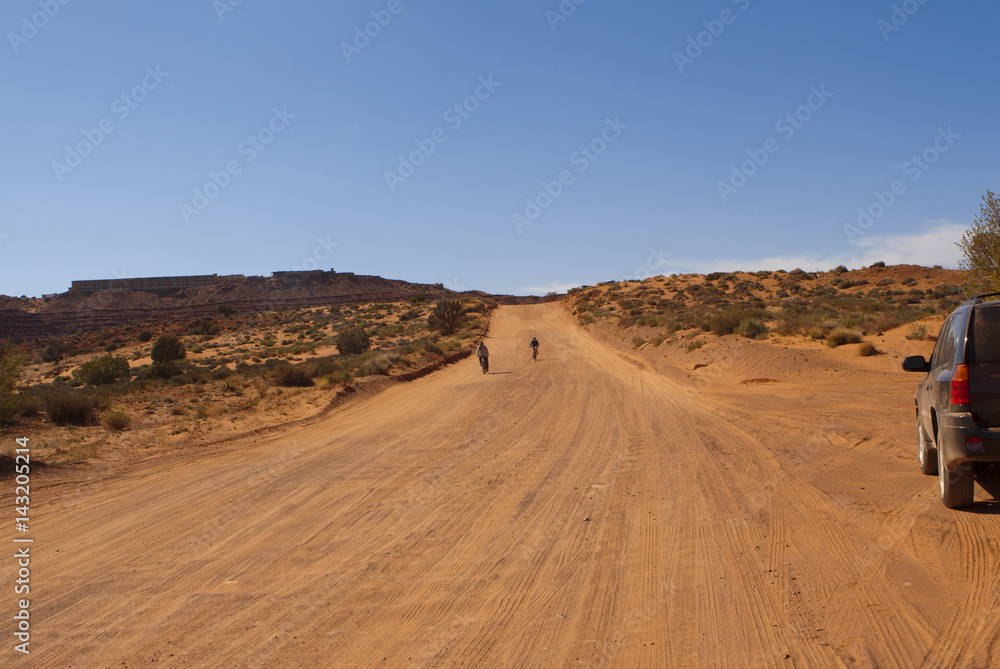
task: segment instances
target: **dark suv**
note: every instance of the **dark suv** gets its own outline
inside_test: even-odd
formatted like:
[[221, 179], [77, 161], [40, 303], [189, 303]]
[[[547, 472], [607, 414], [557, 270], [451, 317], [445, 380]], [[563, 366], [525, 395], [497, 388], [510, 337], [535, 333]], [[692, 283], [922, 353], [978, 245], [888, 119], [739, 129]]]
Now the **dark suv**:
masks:
[[1000, 460], [1000, 300], [982, 301], [1000, 293], [973, 297], [949, 315], [940, 332], [930, 362], [919, 356], [907, 357], [903, 363], [903, 370], [928, 374], [918, 385], [915, 395], [920, 468], [924, 474], [939, 476], [942, 502], [950, 509], [971, 505], [974, 497], [973, 477], [983, 480], [993, 475]]

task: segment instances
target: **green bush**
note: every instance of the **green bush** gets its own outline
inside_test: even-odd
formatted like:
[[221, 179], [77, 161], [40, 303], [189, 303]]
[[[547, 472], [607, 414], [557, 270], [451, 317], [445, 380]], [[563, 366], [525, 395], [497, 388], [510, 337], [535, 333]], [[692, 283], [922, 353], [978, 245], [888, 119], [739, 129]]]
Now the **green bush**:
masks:
[[20, 417], [22, 412], [15, 390], [21, 380], [25, 358], [21, 355], [9, 344], [0, 345], [0, 425], [14, 424]]
[[127, 429], [131, 424], [131, 419], [126, 413], [118, 411], [114, 411], [105, 415], [103, 422], [104, 427], [110, 430], [119, 431]]
[[177, 361], [171, 360], [163, 362], [155, 362], [150, 365], [147, 371], [147, 376], [153, 378], [169, 379], [179, 375], [183, 374], [183, 370]]
[[115, 383], [121, 380], [128, 380], [131, 375], [128, 361], [122, 357], [105, 355], [83, 364], [77, 371], [75, 376], [82, 383], [95, 386]]
[[756, 318], [760, 320], [765, 314], [759, 310], [733, 309], [727, 309], [711, 314], [708, 318], [708, 328], [713, 334], [720, 335], [732, 334], [743, 320]]
[[152, 337], [152, 332], [145, 330], [140, 333], [137, 337], [137, 341], [144, 343], [151, 341]]
[[858, 332], [842, 328], [838, 328], [831, 332], [827, 338], [827, 346], [834, 348], [847, 344], [852, 344], [862, 342], [862, 337]]
[[94, 411], [97, 407], [97, 398], [83, 391], [59, 388], [60, 389], [46, 393], [44, 400], [44, 409], [52, 423], [61, 426], [70, 425], [84, 426], [92, 424]]
[[289, 364], [285, 364], [278, 367], [273, 373], [272, 378], [275, 384], [284, 387], [308, 387], [314, 385], [313, 380], [305, 370], [300, 367]]
[[215, 335], [221, 333], [221, 327], [210, 318], [205, 318], [195, 323], [194, 327], [191, 331], [191, 334], [196, 335]]
[[152, 349], [151, 357], [154, 362], [163, 363], [183, 359], [186, 357], [186, 350], [184, 345], [176, 335], [163, 335], [157, 339]]
[[345, 355], [360, 354], [368, 351], [371, 347], [371, 341], [370, 337], [362, 327], [355, 326], [341, 331], [336, 338], [335, 343], [340, 354]]
[[742, 320], [735, 329], [734, 333], [750, 339], [755, 339], [767, 333], [768, 329], [764, 323], [758, 319], [748, 318]]

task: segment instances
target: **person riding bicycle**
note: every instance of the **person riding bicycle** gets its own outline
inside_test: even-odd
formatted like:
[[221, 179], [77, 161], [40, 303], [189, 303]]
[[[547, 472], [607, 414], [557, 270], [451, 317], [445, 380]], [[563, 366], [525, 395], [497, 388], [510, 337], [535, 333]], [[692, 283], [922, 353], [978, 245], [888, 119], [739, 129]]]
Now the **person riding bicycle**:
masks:
[[536, 337], [533, 337], [529, 345], [531, 347], [533, 354], [533, 359], [537, 359], [537, 355], [539, 346], [539, 343]]
[[488, 349], [484, 343], [481, 340], [476, 350], [476, 354], [483, 369], [484, 373], [488, 372], [489, 358], [489, 353]]

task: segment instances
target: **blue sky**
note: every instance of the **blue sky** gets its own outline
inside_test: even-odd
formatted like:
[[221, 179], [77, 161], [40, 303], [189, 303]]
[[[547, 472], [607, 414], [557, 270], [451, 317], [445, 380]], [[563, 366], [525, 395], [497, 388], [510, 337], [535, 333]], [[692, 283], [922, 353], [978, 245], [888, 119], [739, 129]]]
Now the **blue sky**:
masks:
[[9, 0], [0, 7], [0, 68], [5, 94], [0, 110], [0, 293], [36, 295], [65, 290], [73, 279], [216, 273], [256, 274], [312, 266], [499, 292], [528, 293], [645, 274], [724, 269], [819, 269], [881, 261], [955, 265], [955, 242], [978, 212], [981, 196], [1000, 183], [996, 27], [1000, 9], [995, 3], [896, 2], [774, 3], [752, 0], [673, 3], [595, 0], [476, 3], [381, 0], [343, 3], [206, 0], [149, 1]]

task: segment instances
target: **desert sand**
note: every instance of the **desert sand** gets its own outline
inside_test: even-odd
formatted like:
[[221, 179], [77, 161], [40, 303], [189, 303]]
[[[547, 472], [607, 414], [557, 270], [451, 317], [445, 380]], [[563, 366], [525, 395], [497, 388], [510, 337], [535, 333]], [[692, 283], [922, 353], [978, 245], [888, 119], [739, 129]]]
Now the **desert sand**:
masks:
[[[978, 487], [972, 511], [948, 511], [938, 501], [936, 481], [917, 470], [912, 399], [916, 376], [877, 370], [834, 375], [813, 361], [795, 373], [711, 374], [712, 367], [667, 374], [637, 353], [619, 350], [581, 329], [562, 304], [501, 307], [490, 330], [491, 374], [483, 376], [473, 358], [284, 430], [189, 450], [157, 453], [111, 473], [41, 472], [32, 490], [32, 655], [20, 659], [4, 648], [5, 667], [60, 667], [984, 667], [1000, 665], [997, 606], [1000, 535], [993, 494]], [[13, 482], [2, 482], [2, 517], [13, 518]], [[533, 334], [543, 342], [539, 362], [532, 362], [527, 344]], [[0, 560], [0, 582], [13, 582], [13, 560]], [[1, 628], [10, 645], [10, 616]]]

